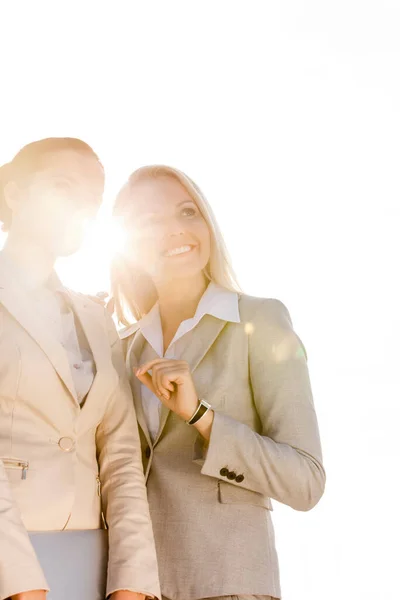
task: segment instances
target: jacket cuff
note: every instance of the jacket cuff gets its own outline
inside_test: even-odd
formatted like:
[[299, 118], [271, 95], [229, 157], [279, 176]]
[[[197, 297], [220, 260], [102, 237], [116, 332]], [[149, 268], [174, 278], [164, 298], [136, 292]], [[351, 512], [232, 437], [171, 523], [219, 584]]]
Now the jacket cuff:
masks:
[[208, 450], [208, 444], [204, 438], [198, 433], [193, 449], [193, 456], [192, 460], [202, 468], [204, 464], [207, 456]]
[[30, 564], [26, 566], [14, 564], [1, 564], [0, 569], [0, 600], [5, 600], [11, 596], [20, 593], [35, 590], [44, 590], [48, 592], [50, 588], [49, 587], [41, 568], [39, 564], [35, 565]]
[[253, 436], [253, 432], [249, 430], [248, 426], [226, 415], [215, 412], [211, 435], [202, 466], [201, 474], [217, 478], [239, 487], [262, 493], [257, 483], [253, 481], [252, 474], [247, 472], [243, 472], [243, 463], [240, 458], [240, 448], [248, 448], [249, 444], [249, 433]]
[[156, 571], [153, 569], [147, 573], [143, 571], [138, 572], [138, 568], [126, 566], [114, 566], [109, 565], [108, 572], [108, 577], [106, 595], [107, 599], [112, 593], [119, 591], [124, 590], [143, 594], [147, 596], [152, 596], [160, 600], [162, 598], [159, 584], [155, 577]]

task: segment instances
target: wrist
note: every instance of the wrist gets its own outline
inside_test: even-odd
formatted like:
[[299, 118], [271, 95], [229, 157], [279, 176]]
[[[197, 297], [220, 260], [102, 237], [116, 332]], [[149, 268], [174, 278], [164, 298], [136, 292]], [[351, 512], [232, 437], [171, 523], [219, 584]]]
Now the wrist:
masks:
[[203, 418], [193, 425], [194, 428], [196, 428], [200, 435], [205, 439], [207, 443], [210, 441], [211, 434], [214, 417], [214, 411], [210, 408]]
[[196, 398], [190, 405], [190, 406], [186, 408], [180, 414], [179, 412], [179, 417], [183, 419], [186, 422], [190, 420], [198, 408], [200, 403], [199, 399]]
[[186, 420], [186, 424], [192, 426], [196, 424], [201, 420], [203, 420], [211, 408], [211, 405], [203, 399], [199, 399], [197, 406], [195, 410], [192, 414], [190, 418]]

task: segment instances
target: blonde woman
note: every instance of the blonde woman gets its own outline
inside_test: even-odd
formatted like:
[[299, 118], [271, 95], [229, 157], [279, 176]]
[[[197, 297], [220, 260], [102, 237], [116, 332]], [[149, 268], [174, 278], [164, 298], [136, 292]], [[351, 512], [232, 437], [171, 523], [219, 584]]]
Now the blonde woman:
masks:
[[[53, 269], [56, 258], [74, 253], [81, 245], [85, 222], [95, 216], [101, 202], [104, 184], [103, 168], [93, 150], [81, 140], [66, 138], [51, 138], [27, 144], [0, 172], [0, 219], [9, 234], [0, 259], [0, 600], [44, 600], [50, 587], [49, 600], [103, 600], [107, 594], [114, 600], [143, 600], [146, 595], [160, 596], [153, 534], [146, 495], [137, 425], [119, 339], [112, 321], [101, 306], [64, 288]], [[108, 527], [109, 552], [107, 557], [106, 523]]]
[[[192, 600], [226, 596], [276, 598], [281, 596], [271, 512], [271, 498], [304, 512], [315, 506], [323, 493], [325, 481], [319, 435], [303, 345], [294, 332], [287, 309], [278, 301], [242, 295], [231, 267], [219, 228], [207, 201], [192, 180], [178, 170], [163, 166], [148, 166], [133, 173], [117, 197], [115, 214], [122, 218], [129, 236], [126, 251], [114, 264], [112, 278], [114, 300], [119, 320], [127, 326], [122, 334], [140, 429], [142, 452], [157, 551], [163, 597], [178, 600]], [[129, 325], [132, 314], [138, 321]]]

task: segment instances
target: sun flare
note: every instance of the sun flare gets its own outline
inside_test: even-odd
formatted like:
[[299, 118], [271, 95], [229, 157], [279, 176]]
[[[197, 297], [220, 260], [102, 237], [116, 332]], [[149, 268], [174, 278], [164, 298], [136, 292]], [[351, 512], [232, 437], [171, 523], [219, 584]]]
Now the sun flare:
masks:
[[[57, 261], [56, 269], [65, 286], [82, 293], [95, 294], [101, 291], [109, 291], [109, 272], [112, 259], [115, 254], [123, 250], [126, 239], [126, 233], [118, 219], [114, 218], [104, 211], [100, 213], [94, 221], [88, 224], [84, 241], [80, 250], [74, 255]], [[6, 240], [6, 234], [0, 230], [0, 251]]]
[[119, 221], [106, 214], [100, 214], [97, 219], [88, 225], [86, 235], [81, 249], [74, 256], [59, 260], [57, 264], [57, 271], [66, 286], [78, 291], [91, 294], [109, 290], [109, 272], [112, 259], [115, 254], [122, 251], [126, 237], [125, 232]]

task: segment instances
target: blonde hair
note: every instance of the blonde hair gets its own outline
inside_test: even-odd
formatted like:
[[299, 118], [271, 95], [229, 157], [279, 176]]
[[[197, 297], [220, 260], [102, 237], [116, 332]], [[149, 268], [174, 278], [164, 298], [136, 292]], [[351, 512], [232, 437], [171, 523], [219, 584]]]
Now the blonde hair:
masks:
[[[240, 292], [240, 288], [233, 270], [225, 243], [222, 234], [211, 207], [200, 189], [187, 175], [175, 168], [163, 165], [150, 165], [136, 169], [117, 195], [113, 215], [123, 217], [132, 213], [132, 205], [134, 201], [133, 189], [134, 184], [145, 179], [171, 177], [178, 181], [185, 189], [196, 204], [206, 222], [209, 229], [211, 241], [210, 258], [204, 272], [209, 280], [231, 291]], [[129, 263], [129, 258], [123, 254], [119, 254], [114, 258], [111, 268], [111, 286], [117, 317], [120, 323], [128, 325], [132, 322], [131, 315], [137, 320], [141, 319], [152, 307], [156, 303], [158, 298], [156, 288], [150, 276], [137, 266]]]

